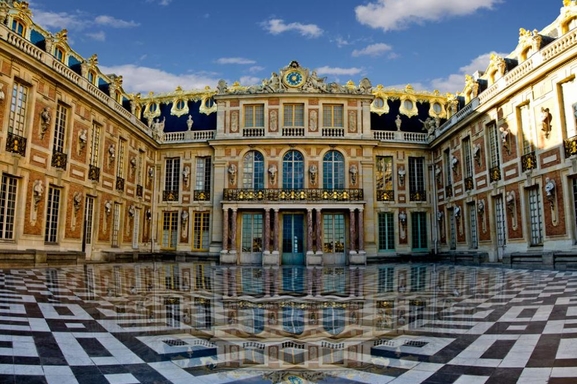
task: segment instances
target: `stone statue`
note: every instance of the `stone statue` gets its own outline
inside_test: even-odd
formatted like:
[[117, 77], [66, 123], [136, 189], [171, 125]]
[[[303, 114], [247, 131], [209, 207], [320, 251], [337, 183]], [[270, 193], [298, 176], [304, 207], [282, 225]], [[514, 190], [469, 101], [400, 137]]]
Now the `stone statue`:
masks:
[[268, 169], [270, 181], [271, 184], [274, 185], [276, 184], [276, 179], [278, 171], [276, 165], [272, 164]]
[[318, 117], [318, 112], [315, 110], [311, 110], [310, 112], [309, 127], [310, 131], [316, 131], [318, 127], [317, 123]]
[[309, 171], [310, 181], [311, 185], [316, 185], [318, 170], [316, 165], [314, 164], [313, 164], [309, 167]]
[[227, 85], [226, 81], [221, 79], [221, 80], [218, 81], [217, 88], [218, 94], [225, 94], [227, 91]]
[[349, 171], [351, 178], [351, 183], [352, 185], [356, 185], [357, 184], [357, 180], [358, 170], [355, 164], [354, 164], [350, 167]]
[[193, 129], [192, 128], [194, 122], [191, 115], [188, 115], [187, 124], [188, 129], [189, 131]]
[[276, 110], [271, 110], [270, 113], [270, 131], [275, 132], [277, 131], [278, 127], [278, 111]]
[[543, 108], [542, 106], [541, 111], [541, 116], [540, 114], [541, 119], [542, 131], [546, 133], [545, 134], [546, 138], [548, 138], [550, 134], [551, 130], [551, 124], [552, 116], [549, 110], [549, 108]]
[[51, 121], [51, 113], [50, 115], [51, 108], [49, 107], [45, 107], [42, 111], [40, 115], [41, 119], [41, 130], [40, 135], [41, 133], [41, 138], [43, 138], [45, 133], [49, 126]]
[[237, 168], [235, 164], [230, 164], [228, 168], [229, 180], [229, 185], [234, 186], [236, 185]]
[[436, 131], [437, 127], [437, 123], [434, 118], [430, 117], [428, 117], [425, 121], [419, 120], [422, 124], [423, 122], [423, 128], [421, 129], [427, 131], [429, 137], [430, 136], [435, 136]]
[[41, 199], [43, 195], [44, 189], [43, 183], [40, 179], [36, 180], [35, 181], [33, 185], [33, 194], [34, 202], [35, 206], [37, 206]]
[[395, 121], [395, 123], [398, 131], [399, 129], [400, 131], [402, 122], [400, 116], [401, 115], [397, 115]]
[[548, 197], [552, 197], [555, 187], [555, 181], [552, 179], [548, 177], [546, 177], [545, 182], [545, 186], [546, 196]]

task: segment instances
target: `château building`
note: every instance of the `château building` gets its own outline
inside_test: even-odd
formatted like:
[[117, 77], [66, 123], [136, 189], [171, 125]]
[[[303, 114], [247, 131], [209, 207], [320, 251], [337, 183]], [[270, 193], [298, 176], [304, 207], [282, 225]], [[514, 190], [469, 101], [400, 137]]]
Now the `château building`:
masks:
[[329, 82], [307, 67], [305, 58], [290, 62], [256, 86], [222, 81], [214, 88], [187, 90], [178, 87], [171, 93], [130, 94], [124, 91], [122, 74], [102, 74], [96, 55], [85, 59], [70, 48], [66, 29], [53, 34], [36, 24], [26, 2], [2, 0], [0, 4], [0, 260], [6, 264], [48, 264], [151, 259], [152, 255], [181, 260], [197, 260], [229, 265], [263, 265], [269, 272], [278, 265], [351, 266], [390, 260], [439, 260], [571, 268], [577, 261], [577, 5], [575, 0], [564, 0], [558, 18], [541, 30], [520, 28], [518, 44], [507, 57], [493, 55], [487, 70], [466, 76], [462, 91], [450, 94], [372, 84], [369, 78], [340, 84]]

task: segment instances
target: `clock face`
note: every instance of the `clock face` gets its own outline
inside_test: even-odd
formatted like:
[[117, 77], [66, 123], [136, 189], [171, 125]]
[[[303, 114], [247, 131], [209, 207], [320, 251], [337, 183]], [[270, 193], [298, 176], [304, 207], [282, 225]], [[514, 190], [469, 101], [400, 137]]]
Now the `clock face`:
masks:
[[287, 85], [292, 87], [296, 87], [300, 86], [303, 82], [303, 75], [298, 71], [289, 71], [285, 76], [285, 81]]

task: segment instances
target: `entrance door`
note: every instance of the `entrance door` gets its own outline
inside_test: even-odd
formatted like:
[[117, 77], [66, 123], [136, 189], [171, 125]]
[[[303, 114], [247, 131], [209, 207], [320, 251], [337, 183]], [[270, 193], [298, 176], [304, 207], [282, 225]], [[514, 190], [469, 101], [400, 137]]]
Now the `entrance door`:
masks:
[[283, 217], [282, 264], [284, 265], [304, 265], [304, 214], [285, 214]]

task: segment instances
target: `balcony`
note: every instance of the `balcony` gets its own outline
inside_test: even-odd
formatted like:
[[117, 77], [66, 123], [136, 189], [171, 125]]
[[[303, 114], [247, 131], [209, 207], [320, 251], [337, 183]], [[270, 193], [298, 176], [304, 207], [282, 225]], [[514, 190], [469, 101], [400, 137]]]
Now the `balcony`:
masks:
[[281, 201], [321, 202], [338, 202], [343, 201], [347, 202], [354, 201], [362, 201], [364, 197], [363, 189], [339, 189], [335, 190], [315, 189], [228, 189], [224, 189], [223, 194], [223, 201], [262, 201], [266, 202]]
[[53, 151], [51, 162], [51, 166], [57, 168], [64, 170], [66, 169], [67, 163], [67, 154], [60, 152], [55, 151], [54, 153]]
[[577, 155], [577, 135], [572, 137], [565, 140], [564, 141], [565, 157], [568, 158], [572, 156]]
[[21, 156], [25, 156], [27, 143], [27, 139], [13, 133], [9, 132], [7, 137], [6, 146], [6, 150], [9, 152], [20, 154]]
[[89, 167], [88, 178], [90, 180], [98, 182], [100, 177], [100, 168], [93, 165], [90, 165]]
[[531, 152], [526, 154], [521, 157], [521, 162], [522, 172], [535, 169], [537, 168], [537, 164], [535, 152]]
[[394, 190], [377, 190], [377, 195], [376, 197], [377, 201], [394, 201], [395, 199], [395, 197]]
[[124, 191], [125, 183], [125, 179], [117, 176], [116, 181], [116, 190], [123, 191]]
[[194, 190], [193, 199], [195, 201], [209, 201], [210, 199], [210, 190]]
[[163, 193], [163, 201], [174, 202], [178, 201], [179, 197], [179, 193], [178, 190], [174, 191], [168, 190], [164, 190]]
[[409, 193], [409, 197], [410, 201], [423, 202], [427, 201], [426, 200], [426, 190], [411, 190]]

